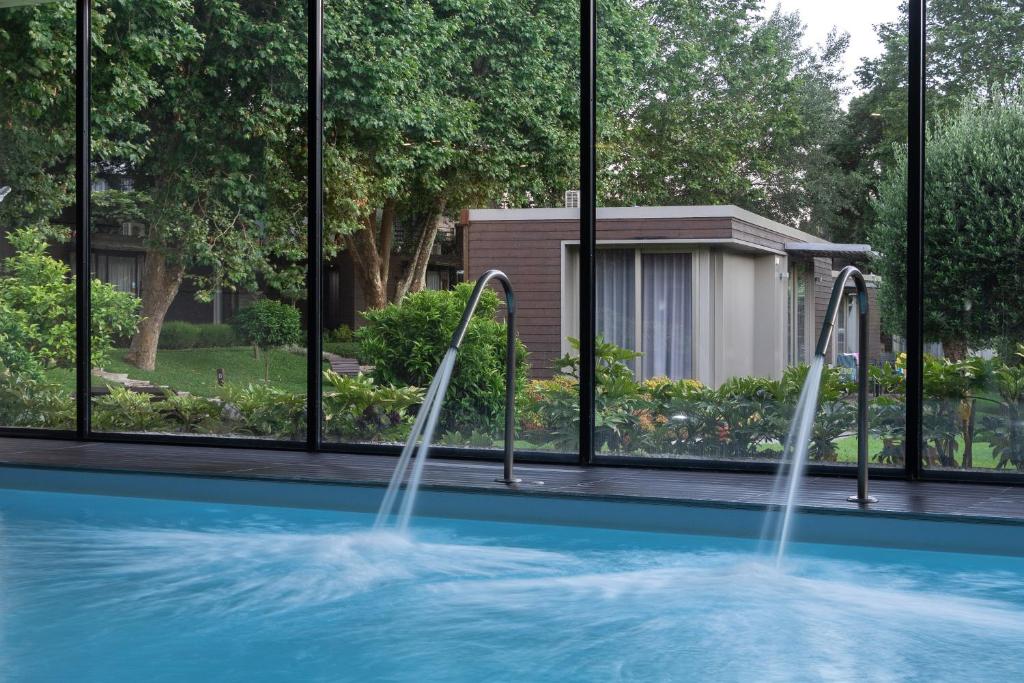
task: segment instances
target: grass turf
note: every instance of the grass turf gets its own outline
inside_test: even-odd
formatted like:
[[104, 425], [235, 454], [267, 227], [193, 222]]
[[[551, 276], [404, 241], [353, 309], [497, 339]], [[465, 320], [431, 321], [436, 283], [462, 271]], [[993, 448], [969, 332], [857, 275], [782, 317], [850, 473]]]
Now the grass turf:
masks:
[[[226, 347], [220, 348], [170, 350], [158, 350], [155, 371], [143, 371], [120, 360], [124, 351], [116, 351], [112, 354], [112, 360], [106, 363], [104, 369], [109, 372], [127, 373], [130, 378], [149, 381], [154, 384], [202, 396], [221, 396], [227, 388], [243, 388], [248, 385], [262, 383], [264, 375], [264, 365], [262, 355], [259, 361], [255, 358], [251, 347]], [[270, 353], [270, 385], [296, 394], [305, 392], [306, 368], [305, 355], [273, 349]], [[225, 387], [217, 386], [217, 368], [223, 368], [225, 375]]]

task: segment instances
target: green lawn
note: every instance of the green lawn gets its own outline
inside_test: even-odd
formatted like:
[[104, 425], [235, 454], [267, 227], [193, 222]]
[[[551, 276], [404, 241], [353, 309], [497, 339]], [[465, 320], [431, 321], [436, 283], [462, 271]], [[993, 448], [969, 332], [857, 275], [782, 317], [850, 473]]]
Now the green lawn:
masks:
[[[251, 346], [201, 349], [163, 350], [158, 352], [155, 370], [151, 372], [143, 371], [120, 360], [124, 351], [116, 351], [111, 354], [113, 360], [107, 362], [105, 368], [108, 372], [127, 373], [130, 378], [150, 381], [154, 384], [168, 386], [177, 391], [186, 391], [196, 395], [219, 396], [224, 389], [217, 385], [216, 372], [219, 367], [225, 370], [226, 386], [240, 388], [263, 381], [263, 359], [255, 360]], [[306, 359], [304, 355], [276, 350], [270, 352], [270, 384], [275, 387], [297, 393], [305, 393], [306, 379]], [[73, 386], [73, 371], [71, 377]]]

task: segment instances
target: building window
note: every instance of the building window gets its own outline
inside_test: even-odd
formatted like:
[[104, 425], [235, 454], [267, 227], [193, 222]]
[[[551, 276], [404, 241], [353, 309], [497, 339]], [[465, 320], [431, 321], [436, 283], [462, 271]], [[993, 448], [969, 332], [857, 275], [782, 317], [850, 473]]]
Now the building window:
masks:
[[139, 279], [141, 255], [128, 253], [93, 251], [92, 256], [92, 268], [94, 276], [106, 283], [114, 285], [119, 291], [133, 294], [137, 296], [140, 294]]
[[787, 341], [787, 365], [796, 365], [809, 362], [808, 292], [812, 289], [808, 286], [809, 272], [803, 264], [793, 264], [789, 270], [787, 282], [787, 323], [786, 327]]
[[839, 355], [846, 354], [858, 354], [859, 332], [858, 326], [859, 322], [857, 303], [857, 295], [855, 291], [845, 292], [840, 305], [839, 313], [836, 323], [836, 334], [835, 353]]
[[[693, 378], [693, 326], [692, 322], [693, 288], [692, 255], [688, 252], [670, 252], [648, 248], [600, 248], [595, 255], [597, 333], [605, 340], [643, 355], [630, 365], [641, 379], [661, 376], [676, 379]], [[577, 250], [570, 250], [571, 271], [575, 272], [578, 255]], [[565, 285], [573, 291], [577, 285], [575, 278], [569, 278]]]

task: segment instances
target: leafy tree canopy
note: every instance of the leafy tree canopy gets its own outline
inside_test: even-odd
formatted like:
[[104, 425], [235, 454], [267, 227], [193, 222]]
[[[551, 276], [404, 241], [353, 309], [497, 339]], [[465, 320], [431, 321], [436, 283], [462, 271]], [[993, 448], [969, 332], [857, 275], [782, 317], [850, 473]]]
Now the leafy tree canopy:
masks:
[[[1024, 278], [1019, 265], [1024, 261], [1021, 227], [1024, 223], [1024, 100], [1017, 98], [965, 106], [957, 113], [938, 121], [927, 135], [928, 162], [925, 171], [925, 338], [942, 342], [948, 351], [961, 354], [968, 346], [979, 348], [991, 345], [1001, 338], [1024, 338], [1024, 311], [1019, 304]], [[896, 165], [883, 179], [875, 206], [877, 221], [869, 236], [872, 244], [881, 255], [874, 265], [883, 278], [879, 297], [884, 325], [894, 333], [902, 333], [906, 312], [906, 155], [899, 151]]]

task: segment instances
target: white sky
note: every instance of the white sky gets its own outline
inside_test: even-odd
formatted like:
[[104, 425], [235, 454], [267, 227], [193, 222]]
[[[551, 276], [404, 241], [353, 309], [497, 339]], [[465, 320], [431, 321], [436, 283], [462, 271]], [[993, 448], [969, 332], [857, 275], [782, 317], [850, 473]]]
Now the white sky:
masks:
[[850, 84], [853, 85], [854, 70], [864, 57], [876, 57], [882, 52], [873, 25], [895, 20], [899, 14], [900, 0], [765, 0], [764, 5], [769, 13], [777, 5], [787, 12], [798, 11], [806, 27], [805, 40], [811, 45], [822, 43], [833, 28], [850, 33], [850, 44], [845, 57], [845, 69]]

